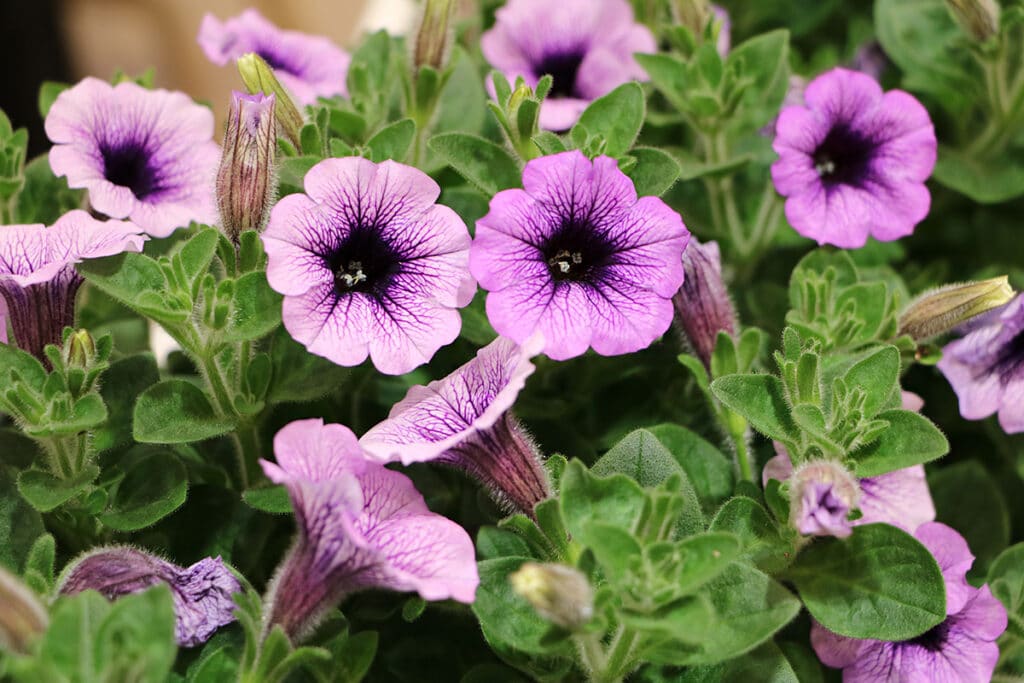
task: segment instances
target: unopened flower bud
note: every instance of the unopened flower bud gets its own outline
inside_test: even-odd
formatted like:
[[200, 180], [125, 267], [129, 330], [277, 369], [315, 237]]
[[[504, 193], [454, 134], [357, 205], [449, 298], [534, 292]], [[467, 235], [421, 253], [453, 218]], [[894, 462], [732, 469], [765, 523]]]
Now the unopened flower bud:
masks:
[[706, 368], [710, 369], [710, 361], [719, 331], [734, 336], [736, 327], [736, 314], [721, 274], [720, 252], [716, 242], [699, 243], [692, 236], [682, 256], [684, 272], [684, 280], [680, 289], [673, 297], [676, 315], [691, 346]]
[[223, 229], [236, 244], [240, 233], [248, 229], [261, 230], [265, 224], [276, 188], [276, 175], [273, 168], [276, 148], [275, 95], [248, 95], [233, 91], [231, 109], [228, 120], [216, 186], [218, 205]]
[[275, 96], [275, 116], [280, 130], [297, 149], [300, 145], [300, 134], [304, 121], [301, 113], [290, 96], [276, 77], [273, 71], [264, 59], [254, 53], [248, 53], [237, 59], [237, 67], [247, 91], [251, 94], [261, 93]]
[[846, 537], [853, 531], [849, 515], [859, 502], [860, 490], [857, 479], [838, 462], [826, 460], [813, 460], [802, 465], [795, 470], [791, 479], [791, 523], [803, 535]]
[[514, 591], [528, 601], [540, 615], [558, 626], [571, 630], [578, 628], [590, 620], [593, 614], [593, 590], [587, 578], [578, 570], [561, 564], [526, 562], [515, 572], [508, 576]]
[[47, 612], [33, 592], [14, 575], [0, 566], [0, 649], [21, 654], [26, 654], [31, 641], [45, 632], [48, 624]]
[[63, 348], [63, 359], [66, 366], [73, 367], [87, 368], [91, 367], [96, 358], [96, 346], [95, 341], [89, 332], [83, 328], [72, 333], [65, 342]]
[[947, 0], [947, 5], [955, 19], [970, 36], [977, 41], [981, 42], [985, 41], [998, 33], [1000, 11], [1000, 7], [996, 0]]
[[417, 70], [421, 67], [428, 66], [438, 70], [442, 69], [449, 40], [449, 25], [455, 4], [454, 0], [426, 0], [419, 30], [416, 36], [414, 55], [414, 64]]
[[899, 335], [910, 335], [916, 342], [923, 342], [949, 331], [978, 316], [1008, 303], [1015, 295], [1006, 275], [983, 281], [949, 285], [926, 292], [911, 303], [900, 318]]
[[679, 24], [689, 29], [698, 41], [702, 38], [704, 29], [711, 17], [711, 9], [707, 0], [674, 0], [675, 20]]

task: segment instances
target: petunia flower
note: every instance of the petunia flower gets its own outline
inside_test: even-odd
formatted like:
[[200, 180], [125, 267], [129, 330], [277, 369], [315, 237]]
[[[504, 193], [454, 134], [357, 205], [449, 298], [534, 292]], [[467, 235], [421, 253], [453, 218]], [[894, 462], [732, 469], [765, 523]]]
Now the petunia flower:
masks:
[[711, 356], [715, 346], [719, 332], [724, 332], [731, 336], [735, 334], [737, 324], [735, 310], [722, 277], [719, 245], [712, 241], [701, 244], [692, 238], [683, 254], [684, 279], [681, 288], [673, 297], [676, 316], [687, 340], [698, 357], [710, 371]]
[[942, 572], [947, 592], [947, 619], [916, 638], [897, 642], [853, 639], [832, 633], [816, 622], [812, 624], [811, 643], [820, 660], [828, 666], [843, 669], [843, 683], [933, 683], [937, 681], [956, 681], [960, 683], [988, 683], [999, 659], [999, 648], [995, 641], [1007, 628], [1007, 610], [991, 593], [987, 584], [976, 590], [966, 582], [965, 574], [975, 560], [962, 537], [948, 526], [933, 522], [920, 526], [914, 536], [934, 554]]
[[481, 37], [481, 49], [488, 62], [512, 83], [520, 76], [533, 88], [544, 74], [553, 76], [552, 90], [540, 109], [540, 127], [557, 131], [570, 129], [590, 102], [629, 80], [646, 80], [645, 74], [633, 57], [633, 53], [656, 53], [657, 44], [650, 30], [635, 21], [628, 0], [564, 0], [553, 3], [546, 0], [510, 0], [495, 13], [495, 25]]
[[892, 241], [911, 234], [916, 226], [928, 213], [931, 197], [924, 183], [934, 169], [937, 145], [933, 125], [924, 107], [912, 96], [898, 89], [885, 93], [871, 76], [838, 67], [814, 79], [804, 91], [805, 105], [784, 107], [776, 123], [773, 147], [780, 157], [772, 166], [772, 177], [777, 191], [787, 198], [785, 209], [787, 219], [799, 233], [823, 244], [855, 249], [864, 245], [869, 235], [880, 241]]
[[58, 582], [58, 593], [68, 595], [87, 590], [96, 590], [111, 600], [130, 594], [141, 592], [160, 583], [166, 584], [171, 588], [176, 618], [175, 632], [178, 643], [186, 647], [193, 647], [207, 641], [218, 628], [234, 621], [234, 605], [231, 595], [242, 590], [240, 583], [220, 558], [205, 558], [188, 567], [181, 567], [143, 551], [128, 547], [108, 547], [90, 551], [71, 563]]
[[214, 181], [220, 157], [219, 146], [213, 141], [214, 117], [209, 109], [194, 103], [185, 93], [146, 89], [128, 80], [115, 85], [90, 77], [60, 94], [51, 107], [45, 121], [46, 134], [55, 144], [48, 156], [54, 175], [66, 176], [70, 188], [87, 188], [92, 208], [112, 218], [129, 218], [152, 236], [163, 237], [193, 221], [211, 223], [216, 221], [217, 213], [214, 195]]
[[997, 413], [1000, 426], [1007, 433], [1024, 432], [1024, 298], [1019, 295], [1006, 306], [972, 321], [967, 335], [946, 345], [937, 367], [945, 376], [958, 396], [960, 413], [966, 419], [979, 420]]
[[459, 525], [430, 511], [407, 476], [366, 459], [354, 434], [344, 426], [312, 419], [292, 422], [275, 435], [274, 448], [277, 464], [261, 461], [265, 473], [273, 481], [288, 488], [297, 520], [298, 538], [276, 573], [266, 598], [267, 628], [280, 624], [288, 635], [296, 641], [308, 634], [324, 614], [350, 594], [368, 588], [384, 588], [396, 591], [414, 591], [427, 600], [453, 599], [471, 604], [479, 582], [472, 541]]
[[467, 267], [470, 238], [465, 224], [451, 208], [435, 204], [441, 188], [422, 171], [391, 161], [376, 164], [363, 158], [328, 159], [317, 164], [305, 175], [305, 193], [286, 196], [274, 206], [263, 239], [268, 258], [267, 277], [272, 288], [284, 295], [283, 320], [288, 332], [311, 352], [346, 366], [358, 365], [369, 356], [378, 371], [401, 375], [430, 360], [437, 350], [457, 338], [462, 323], [457, 309], [470, 303], [476, 287]]
[[721, 57], [725, 58], [731, 50], [731, 19], [727, 10], [719, 5], [711, 3], [710, 7], [715, 19], [720, 23], [719, 32], [716, 43], [716, 50]]
[[531, 160], [523, 171], [523, 189], [502, 190], [491, 199], [489, 213], [478, 221], [475, 239], [470, 251], [470, 270], [481, 286], [488, 290], [486, 313], [495, 330], [521, 344], [538, 331], [545, 340], [544, 353], [557, 361], [579, 356], [590, 347], [603, 356], [629, 353], [645, 348], [666, 331], [673, 318], [672, 297], [683, 283], [682, 255], [690, 236], [679, 215], [657, 197], [638, 198], [632, 181], [619, 170], [614, 159], [602, 155], [592, 162], [577, 150]]
[[206, 14], [201, 23], [197, 40], [209, 60], [222, 67], [247, 53], [256, 53], [269, 64], [288, 91], [303, 105], [314, 105], [319, 97], [346, 96], [346, 78], [351, 57], [327, 38], [279, 28], [266, 19], [257, 10], [249, 8], [236, 17], [221, 21], [211, 14]]
[[534, 369], [530, 359], [543, 343], [539, 338], [529, 339], [522, 349], [509, 339], [499, 338], [478, 352], [476, 357], [443, 379], [424, 386], [412, 386], [404, 399], [393, 407], [387, 420], [370, 429], [359, 441], [367, 453], [382, 462], [400, 461], [404, 464], [429, 461], [446, 464], [465, 472], [483, 483], [496, 499], [507, 507], [533, 516], [535, 504], [551, 497], [551, 489], [537, 449], [509, 410]]
[[98, 221], [82, 210], [75, 210], [63, 215], [51, 228], [38, 224], [3, 226], [0, 230], [0, 293], [4, 299], [15, 342], [22, 349], [45, 361], [44, 348], [47, 344], [61, 345], [63, 328], [74, 324], [76, 294], [84, 279], [73, 268], [81, 260], [112, 255], [127, 251], [140, 251], [145, 240], [138, 226], [126, 221]]

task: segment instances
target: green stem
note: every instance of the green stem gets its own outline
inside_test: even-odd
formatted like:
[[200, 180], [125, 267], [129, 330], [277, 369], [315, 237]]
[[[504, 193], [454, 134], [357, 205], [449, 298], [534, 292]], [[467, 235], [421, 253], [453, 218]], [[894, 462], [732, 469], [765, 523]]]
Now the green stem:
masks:
[[747, 481], [754, 481], [751, 459], [747, 441], [747, 432], [748, 426], [745, 419], [723, 406], [719, 419], [726, 429], [735, 447], [737, 464], [741, 478]]
[[221, 416], [233, 417], [237, 415], [234, 404], [224, 379], [213, 355], [208, 351], [201, 356], [201, 364], [208, 384], [213, 392], [218, 412]]
[[248, 488], [251, 482], [250, 476], [258, 471], [261, 448], [258, 426], [250, 421], [240, 425], [232, 434], [237, 456], [241, 487], [244, 489]]
[[580, 660], [584, 669], [588, 675], [593, 677], [599, 672], [603, 672], [605, 668], [605, 663], [606, 657], [599, 638], [594, 634], [582, 634], [574, 637], [578, 649]]
[[605, 661], [605, 665], [602, 672], [594, 677], [595, 683], [617, 683], [623, 680], [624, 676], [632, 670], [634, 664], [633, 659], [633, 649], [639, 636], [634, 630], [621, 626], [614, 637]]

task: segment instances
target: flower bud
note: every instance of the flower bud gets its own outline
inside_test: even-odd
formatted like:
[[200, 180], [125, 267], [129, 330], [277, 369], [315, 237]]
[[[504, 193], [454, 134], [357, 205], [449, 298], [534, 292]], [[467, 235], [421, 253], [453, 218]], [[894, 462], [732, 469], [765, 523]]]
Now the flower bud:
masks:
[[911, 336], [916, 342], [923, 342], [948, 331], [984, 313], [1008, 303], [1015, 295], [1006, 275], [983, 281], [949, 285], [926, 292], [909, 305], [900, 318], [898, 334]]
[[684, 271], [684, 280], [680, 290], [672, 297], [677, 317], [690, 344], [706, 368], [710, 369], [710, 360], [719, 332], [723, 331], [731, 335], [735, 335], [736, 323], [736, 314], [721, 274], [720, 253], [716, 242], [699, 243], [692, 237], [682, 256]]
[[248, 95], [233, 91], [216, 188], [218, 204], [223, 229], [236, 244], [240, 233], [248, 229], [261, 230], [268, 219], [270, 206], [276, 189], [276, 176], [273, 168], [276, 148], [275, 95]]
[[275, 96], [275, 116], [280, 130], [297, 149], [300, 145], [300, 132], [304, 122], [302, 115], [292, 99], [276, 77], [268, 63], [255, 53], [248, 53], [237, 59], [237, 67], [247, 91], [251, 94], [261, 93]]
[[526, 562], [515, 572], [508, 576], [514, 591], [528, 601], [540, 615], [558, 626], [571, 630], [578, 628], [590, 620], [593, 614], [593, 591], [587, 578], [578, 570], [561, 564]]
[[65, 365], [69, 367], [90, 368], [96, 359], [96, 346], [95, 341], [88, 331], [83, 328], [72, 333], [64, 343], [62, 355]]
[[27, 654], [30, 642], [45, 632], [48, 624], [48, 618], [46, 610], [31, 590], [16, 577], [0, 566], [0, 649], [23, 654]]
[[699, 42], [703, 33], [704, 29], [711, 17], [711, 9], [707, 0], [674, 0], [674, 12], [676, 22], [690, 30]]
[[428, 66], [438, 70], [442, 69], [449, 40], [449, 25], [455, 4], [454, 0], [426, 0], [421, 23], [416, 38], [413, 58], [416, 70], [424, 66]]
[[947, 4], [953, 16], [963, 29], [974, 39], [979, 42], [985, 41], [997, 34], [999, 25], [1000, 7], [995, 0], [947, 0]]
[[826, 460], [812, 460], [802, 465], [795, 470], [791, 479], [791, 523], [803, 535], [846, 537], [853, 531], [849, 515], [859, 502], [860, 490], [857, 479], [838, 462]]

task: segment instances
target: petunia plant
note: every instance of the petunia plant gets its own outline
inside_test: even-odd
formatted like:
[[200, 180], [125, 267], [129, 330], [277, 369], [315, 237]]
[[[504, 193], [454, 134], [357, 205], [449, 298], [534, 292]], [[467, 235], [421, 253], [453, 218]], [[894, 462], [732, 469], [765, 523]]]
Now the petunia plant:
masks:
[[194, 49], [218, 68], [237, 70], [237, 87], [206, 107], [152, 73], [41, 84], [39, 103], [49, 151], [27, 160], [27, 134], [0, 115], [0, 678], [15, 681], [640, 681], [1018, 681], [1024, 668], [1024, 546], [1022, 542], [1024, 339], [1020, 229], [1024, 9], [1018, 0], [737, 3], [698, 0], [429, 0], [405, 37], [376, 32], [343, 47], [303, 29], [276, 26], [254, 9], [202, 19]]

